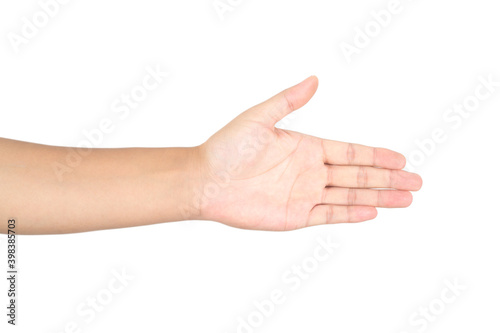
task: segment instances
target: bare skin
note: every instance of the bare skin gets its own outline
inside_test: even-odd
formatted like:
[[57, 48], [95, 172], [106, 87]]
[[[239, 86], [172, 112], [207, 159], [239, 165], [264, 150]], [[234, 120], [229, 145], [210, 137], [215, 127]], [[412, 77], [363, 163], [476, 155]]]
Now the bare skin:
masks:
[[376, 207], [396, 208], [409, 206], [413, 200], [410, 192], [419, 190], [423, 182], [418, 175], [401, 170], [405, 164], [405, 159], [401, 154], [385, 149], [321, 139], [299, 133], [275, 128], [275, 124], [289, 113], [305, 105], [315, 93], [318, 84], [317, 77], [311, 77], [301, 83], [244, 112], [201, 145], [193, 148], [150, 148], [94, 149], [89, 152], [75, 148], [71, 150], [83, 156], [79, 164], [68, 169], [58, 169], [56, 165], [64, 165], [71, 148], [47, 146], [5, 139], [0, 139], [0, 216], [3, 221], [15, 217], [17, 232], [27, 234], [46, 234], [79, 232], [194, 219], [218, 221], [237, 228], [280, 231], [291, 230], [322, 224], [365, 221], [377, 217]]

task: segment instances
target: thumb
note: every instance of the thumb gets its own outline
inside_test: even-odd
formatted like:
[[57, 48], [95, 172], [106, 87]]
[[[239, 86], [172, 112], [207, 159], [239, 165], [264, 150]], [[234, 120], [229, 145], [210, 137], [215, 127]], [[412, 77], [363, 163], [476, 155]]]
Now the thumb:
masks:
[[256, 106], [255, 109], [256, 114], [262, 121], [271, 126], [273, 126], [288, 114], [304, 106], [314, 95], [318, 87], [318, 78], [315, 76], [311, 76], [300, 83], [281, 92], [264, 102]]

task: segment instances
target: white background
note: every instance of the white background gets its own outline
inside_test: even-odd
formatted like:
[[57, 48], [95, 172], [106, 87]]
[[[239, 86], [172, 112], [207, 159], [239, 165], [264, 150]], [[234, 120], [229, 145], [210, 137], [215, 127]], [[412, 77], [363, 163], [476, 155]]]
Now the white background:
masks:
[[[285, 1], [243, 0], [221, 19], [210, 0], [174, 1], [69, 1], [46, 24], [16, 52], [8, 36], [21, 35], [25, 16], [29, 20], [42, 9], [36, 0], [0, 3], [0, 137], [72, 147], [85, 138], [82, 131], [96, 128], [102, 118], [113, 118], [116, 126], [98, 147], [147, 147], [190, 146], [200, 144], [237, 114], [314, 73], [321, 82], [314, 100], [284, 123], [284, 127], [321, 137], [389, 148], [420, 159], [416, 171], [422, 175], [425, 184], [409, 209], [380, 210], [376, 220], [360, 224], [330, 225], [283, 233], [244, 231], [211, 222], [196, 221], [60, 236], [28, 236], [19, 238], [19, 325], [14, 329], [6, 324], [7, 280], [0, 282], [1, 332], [64, 332], [67, 324], [74, 321], [81, 332], [238, 332], [239, 318], [253, 317], [257, 324], [239, 332], [490, 332], [499, 331], [500, 296], [498, 190], [498, 160], [500, 87], [456, 128], [442, 118], [447, 109], [473, 95], [482, 75], [500, 81], [499, 6], [492, 0], [457, 1], [401, 0], [401, 11], [348, 62], [340, 49], [341, 42], [353, 44], [357, 26], [361, 29], [374, 18], [369, 13], [387, 8], [389, 1]], [[147, 67], [159, 66], [171, 75], [122, 121], [111, 110], [112, 102], [141, 82]], [[337, 239], [341, 245], [293, 291], [284, 278], [292, 267], [310, 261], [319, 239]], [[124, 270], [135, 278], [87, 323], [77, 310], [90, 297], [103, 296], [114, 271]], [[263, 319], [254, 303], [269, 299], [273, 289], [284, 291], [286, 300]], [[425, 156], [415, 141], [428, 140], [436, 127], [445, 130], [447, 140]], [[467, 287], [450, 304], [439, 301], [449, 279]], [[417, 310], [431, 306], [438, 315], [424, 325], [409, 322]], [[6, 252], [6, 237], [0, 236], [1, 253]], [[2, 270], [6, 271], [5, 257], [2, 253]]]

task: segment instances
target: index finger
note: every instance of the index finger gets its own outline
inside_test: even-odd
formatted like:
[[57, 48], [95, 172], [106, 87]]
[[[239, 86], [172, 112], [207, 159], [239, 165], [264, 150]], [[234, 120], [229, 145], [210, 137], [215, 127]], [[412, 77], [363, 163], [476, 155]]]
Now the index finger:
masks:
[[383, 148], [365, 146], [363, 145], [336, 141], [328, 140], [322, 140], [323, 150], [323, 158], [325, 164], [340, 165], [349, 165], [370, 166], [391, 169], [400, 169], [404, 168], [406, 161], [405, 157], [401, 154], [391, 150]]

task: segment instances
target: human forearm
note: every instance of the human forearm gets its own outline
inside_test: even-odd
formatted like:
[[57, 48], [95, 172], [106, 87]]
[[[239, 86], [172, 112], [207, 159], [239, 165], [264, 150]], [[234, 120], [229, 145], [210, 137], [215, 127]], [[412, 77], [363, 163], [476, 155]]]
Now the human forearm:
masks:
[[55, 163], [63, 163], [71, 148], [48, 146], [4, 139], [0, 139], [0, 215], [3, 221], [13, 217], [17, 220], [17, 232], [25, 234], [45, 234], [74, 232], [125, 227], [180, 220], [197, 217], [192, 215], [186, 215], [185, 208], [191, 194], [199, 179], [199, 165], [198, 148], [145, 148], [93, 149], [83, 157], [79, 164], [63, 174], [58, 175], [54, 169]]

